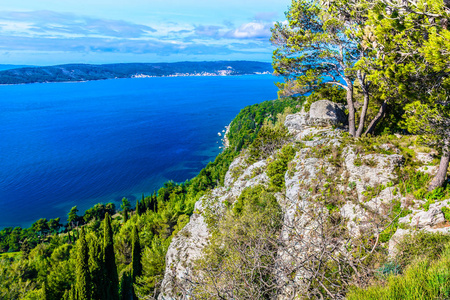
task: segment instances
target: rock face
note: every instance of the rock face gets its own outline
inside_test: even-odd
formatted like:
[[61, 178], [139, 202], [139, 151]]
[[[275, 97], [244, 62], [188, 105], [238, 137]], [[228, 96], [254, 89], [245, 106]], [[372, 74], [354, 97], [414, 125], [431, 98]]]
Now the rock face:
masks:
[[[326, 100], [312, 103], [310, 113], [303, 112], [286, 116], [285, 126], [293, 137], [291, 142], [300, 145], [285, 174], [285, 190], [275, 195], [283, 211], [283, 225], [280, 235], [280, 242], [285, 246], [277, 252], [277, 266], [286, 272], [277, 274], [277, 282], [282, 282], [284, 287], [278, 299], [290, 299], [296, 297], [303, 281], [308, 280], [309, 271], [300, 264], [308, 260], [307, 256], [325, 250], [331, 242], [335, 243], [336, 249], [346, 248], [339, 245], [338, 239], [320, 241], [317, 230], [329, 216], [333, 215], [342, 221], [350, 236], [355, 239], [364, 234], [373, 236], [375, 215], [389, 214], [389, 205], [398, 200], [404, 207], [406, 200], [399, 195], [393, 183], [396, 179], [395, 169], [403, 164], [404, 160], [399, 150], [391, 144], [378, 145], [381, 153], [365, 153], [353, 144], [344, 144], [341, 129], [331, 129], [328, 125], [338, 125], [345, 122], [345, 115], [338, 105]], [[261, 185], [267, 186], [270, 181], [266, 173], [267, 165], [273, 157], [250, 164], [245, 151], [232, 162], [225, 177], [224, 186], [216, 188], [201, 198], [189, 223], [172, 241], [166, 256], [166, 270], [159, 299], [187, 299], [176, 293], [176, 287], [184, 284], [191, 276], [195, 261], [202, 256], [202, 252], [210, 236], [208, 227], [205, 221], [205, 213], [219, 218], [225, 211], [225, 202], [233, 204], [245, 188]], [[400, 223], [407, 224], [432, 231], [445, 231], [435, 226], [445, 221], [441, 208], [448, 202], [431, 204], [428, 211], [417, 209], [411, 214], [401, 219]], [[390, 254], [395, 256], [395, 246], [408, 231], [399, 228], [389, 245]], [[328, 199], [333, 199], [334, 203], [326, 203]], [[322, 244], [324, 248], [313, 246]]]
[[346, 118], [344, 111], [340, 108], [338, 104], [335, 103], [328, 100], [320, 100], [312, 103], [309, 112], [309, 125], [314, 126], [338, 125], [345, 124]]
[[253, 187], [260, 184], [267, 185], [269, 180], [264, 171], [267, 165], [267, 161], [259, 161], [249, 166], [246, 162], [245, 156], [239, 156], [231, 164], [225, 178], [224, 187], [215, 188], [211, 193], [204, 196], [196, 203], [194, 213], [191, 217], [189, 222], [174, 238], [169, 247], [166, 257], [166, 268], [161, 290], [158, 300], [181, 299], [176, 292], [177, 287], [183, 286], [188, 287], [187, 280], [192, 280], [193, 263], [201, 257], [202, 251], [206, 245], [210, 236], [207, 225], [203, 216], [206, 208], [217, 216], [223, 214], [225, 208], [224, 203], [226, 201], [233, 203], [245, 188]]
[[[166, 266], [165, 275], [162, 284], [162, 291], [172, 291], [176, 285], [187, 285], [184, 281], [185, 279], [190, 278], [192, 270], [192, 262], [200, 258], [204, 247], [207, 243], [210, 235], [202, 213], [203, 213], [202, 203], [200, 201], [196, 203], [194, 213], [191, 217], [189, 222], [174, 238], [171, 243], [166, 255]], [[175, 299], [171, 293], [164, 293], [160, 295], [159, 299]]]

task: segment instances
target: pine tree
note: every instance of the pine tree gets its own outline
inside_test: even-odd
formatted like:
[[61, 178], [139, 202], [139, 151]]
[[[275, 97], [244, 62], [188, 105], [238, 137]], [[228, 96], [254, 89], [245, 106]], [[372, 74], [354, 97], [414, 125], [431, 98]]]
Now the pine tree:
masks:
[[90, 288], [91, 286], [90, 281], [89, 262], [88, 249], [85, 237], [84, 228], [81, 228], [81, 232], [80, 237], [78, 241], [77, 248], [76, 278], [75, 288], [77, 300], [84, 300], [91, 299], [90, 292]]
[[[142, 274], [141, 249], [138, 231], [136, 226], [133, 227], [132, 240], [132, 283], [136, 283], [136, 278]], [[138, 299], [135, 294], [134, 288], [133, 290], [133, 299]]]
[[109, 213], [106, 213], [104, 221], [104, 257], [105, 275], [105, 290], [103, 295], [104, 299], [111, 300], [119, 300], [118, 289], [118, 285], [119, 285], [117, 269], [115, 259], [113, 239], [113, 234], [111, 226], [111, 219]]
[[152, 193], [154, 194], [152, 195], [150, 200], [149, 209], [150, 209], [155, 212], [157, 212], [157, 198], [156, 193]]

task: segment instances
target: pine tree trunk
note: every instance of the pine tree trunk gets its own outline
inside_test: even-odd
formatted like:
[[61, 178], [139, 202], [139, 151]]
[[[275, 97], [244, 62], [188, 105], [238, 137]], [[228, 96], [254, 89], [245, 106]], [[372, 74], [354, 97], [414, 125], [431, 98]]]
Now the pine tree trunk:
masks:
[[356, 135], [355, 124], [355, 111], [353, 99], [353, 84], [348, 79], [347, 84], [347, 105], [349, 113], [348, 117], [348, 121], [349, 131], [350, 135], [354, 136]]
[[361, 136], [363, 132], [365, 122], [365, 118], [367, 113], [369, 102], [369, 96], [368, 85], [365, 81], [365, 77], [360, 70], [357, 72], [357, 76], [364, 96], [364, 103], [362, 109], [358, 126], [358, 129], [356, 133], [356, 137], [361, 137]]
[[367, 112], [369, 100], [369, 94], [365, 92], [364, 93], [364, 104], [361, 112], [360, 119], [357, 132], [356, 133], [356, 137], [361, 137], [361, 136], [363, 132], [366, 114]]
[[447, 174], [447, 171], [449, 166], [450, 154], [448, 150], [445, 150], [441, 158], [439, 168], [437, 173], [429, 185], [428, 190], [429, 191], [431, 191], [435, 189], [435, 188], [442, 187], [445, 182]]
[[372, 134], [376, 126], [381, 119], [385, 116], [387, 108], [388, 107], [387, 100], [385, 100], [382, 104], [377, 114], [371, 122], [368, 127], [364, 134], [366, 135], [368, 134]]

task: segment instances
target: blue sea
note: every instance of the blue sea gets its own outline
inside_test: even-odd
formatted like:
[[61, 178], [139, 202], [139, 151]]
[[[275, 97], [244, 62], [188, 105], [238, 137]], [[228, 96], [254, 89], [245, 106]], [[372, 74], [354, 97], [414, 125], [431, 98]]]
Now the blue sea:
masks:
[[277, 87], [273, 84], [278, 79], [270, 75], [250, 75], [246, 76], [212, 77], [175, 77], [124, 79], [70, 83], [55, 83], [0, 86], [0, 228], [12, 226], [29, 226], [39, 218], [52, 218], [61, 217], [64, 221], [70, 208], [76, 205], [81, 212], [97, 203], [114, 202], [118, 208], [123, 197], [128, 197], [132, 202], [143, 194], [148, 195], [168, 181], [182, 182], [193, 177], [220, 152], [221, 139], [218, 135], [245, 106], [276, 98]]

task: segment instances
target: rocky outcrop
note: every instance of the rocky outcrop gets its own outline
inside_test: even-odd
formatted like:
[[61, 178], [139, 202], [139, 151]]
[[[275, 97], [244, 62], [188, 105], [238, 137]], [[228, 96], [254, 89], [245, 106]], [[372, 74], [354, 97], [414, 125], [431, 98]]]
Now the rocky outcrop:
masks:
[[[302, 112], [287, 116], [284, 124], [293, 138], [291, 142], [298, 146], [295, 156], [289, 163], [288, 170], [285, 174], [285, 190], [275, 195], [283, 211], [283, 225], [280, 236], [280, 242], [283, 246], [277, 253], [277, 279], [284, 287], [278, 299], [285, 299], [295, 297], [301, 284], [311, 275], [307, 268], [303, 266], [314, 254], [326, 251], [331, 243], [335, 250], [345, 255], [346, 247], [334, 232], [330, 232], [328, 236], [317, 233], [331, 216], [342, 224], [351, 238], [355, 240], [365, 234], [369, 239], [379, 234], [376, 222], [379, 218], [391, 214], [392, 201], [399, 201], [404, 207], [408, 201], [398, 193], [394, 184], [397, 178], [395, 170], [405, 162], [399, 150], [389, 143], [377, 146], [380, 151], [365, 152], [353, 144], [345, 144], [342, 129], [329, 127], [342, 124], [345, 118], [341, 109], [334, 103], [324, 100], [313, 103], [310, 112]], [[166, 271], [159, 299], [180, 299], [175, 290], [178, 285], [182, 285], [185, 279], [193, 280], [193, 266], [196, 260], [202, 256], [202, 252], [210, 236], [204, 217], [220, 218], [226, 210], [226, 203], [234, 203], [244, 189], [261, 184], [267, 186], [270, 181], [265, 171], [273, 157], [250, 164], [245, 151], [232, 162], [225, 177], [224, 186], [216, 188], [201, 198], [189, 223], [173, 240], [166, 255]], [[444, 230], [435, 227], [445, 221], [441, 208], [446, 205], [446, 201], [430, 205], [428, 212], [418, 208], [400, 220], [401, 224], [429, 230]], [[399, 229], [389, 243], [389, 251], [395, 256], [395, 246], [409, 230]], [[429, 157], [422, 157], [425, 163], [430, 163]]]

